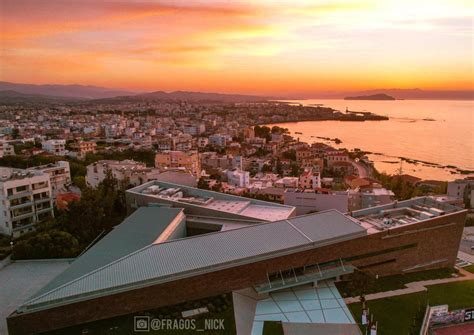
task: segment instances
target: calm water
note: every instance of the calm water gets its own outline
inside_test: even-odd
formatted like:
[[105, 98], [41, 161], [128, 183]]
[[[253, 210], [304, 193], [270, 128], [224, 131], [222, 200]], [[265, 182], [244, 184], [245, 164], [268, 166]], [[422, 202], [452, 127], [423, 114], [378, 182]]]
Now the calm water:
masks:
[[[315, 136], [338, 138], [344, 142], [337, 146], [350, 149], [356, 148], [379, 153], [384, 155], [370, 155], [378, 170], [394, 174], [400, 167], [399, 156], [445, 165], [451, 165], [468, 170], [474, 170], [474, 101], [439, 101], [417, 100], [377, 101], [353, 101], [316, 99], [310, 100], [293, 101], [306, 105], [321, 104], [343, 111], [347, 107], [352, 111], [367, 111], [391, 117], [389, 121], [343, 122], [337, 121], [316, 121], [278, 124], [280, 126], [288, 128], [293, 135], [308, 143], [326, 141], [315, 138]], [[427, 179], [452, 180], [461, 176], [457, 174], [453, 174], [447, 169], [428, 167], [421, 164], [409, 164], [404, 162], [402, 167], [403, 172]], [[303, 135], [293, 133], [302, 131]], [[422, 120], [428, 118], [435, 121]]]

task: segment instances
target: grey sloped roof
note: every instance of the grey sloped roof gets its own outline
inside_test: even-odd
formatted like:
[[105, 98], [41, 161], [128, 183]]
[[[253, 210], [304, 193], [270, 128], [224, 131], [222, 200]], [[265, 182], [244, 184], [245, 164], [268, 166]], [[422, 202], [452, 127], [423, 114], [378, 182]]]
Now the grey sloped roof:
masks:
[[140, 207], [93, 246], [71, 264], [69, 268], [56, 277], [33, 296], [38, 296], [108, 264], [129, 254], [153, 243], [167, 227], [173, 219], [183, 211], [183, 209], [175, 208]]
[[275, 257], [290, 252], [295, 252], [330, 242], [346, 239], [366, 234], [366, 230], [349, 218], [335, 210], [316, 214], [312, 214], [287, 220], [253, 225], [237, 229], [175, 240], [147, 246], [124, 257], [51, 290], [28, 301], [22, 306], [23, 310], [42, 308], [50, 304], [65, 303], [80, 299], [85, 299], [106, 294], [106, 292], [117, 292], [131, 289], [145, 285], [151, 285], [201, 273]]

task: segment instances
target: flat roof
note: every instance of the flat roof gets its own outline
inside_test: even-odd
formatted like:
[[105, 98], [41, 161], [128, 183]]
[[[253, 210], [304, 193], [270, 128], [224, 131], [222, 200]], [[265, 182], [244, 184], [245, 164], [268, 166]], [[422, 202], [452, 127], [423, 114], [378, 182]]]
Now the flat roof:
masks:
[[395, 228], [400, 226], [424, 221], [452, 213], [462, 211], [463, 209], [447, 203], [437, 201], [429, 197], [418, 197], [407, 200], [355, 211], [351, 213], [351, 216], [357, 219], [370, 233]]
[[295, 213], [295, 207], [269, 202], [222, 193], [205, 190], [182, 185], [157, 181], [152, 181], [131, 189], [127, 191], [128, 193], [145, 195], [158, 200], [162, 200], [175, 203], [177, 207], [186, 205], [189, 206], [195, 206], [225, 213], [229, 213], [245, 217], [258, 219], [266, 221], [275, 221], [285, 219], [291, 216]]
[[[43, 294], [39, 294], [19, 308], [24, 312], [91, 298], [170, 281], [271, 258], [366, 235], [366, 230], [354, 220], [335, 210], [322, 212], [274, 222], [255, 224], [244, 227], [149, 245], [81, 276], [75, 278], [64, 284], [48, 290], [42, 290]], [[93, 253], [93, 248], [89, 251]]]

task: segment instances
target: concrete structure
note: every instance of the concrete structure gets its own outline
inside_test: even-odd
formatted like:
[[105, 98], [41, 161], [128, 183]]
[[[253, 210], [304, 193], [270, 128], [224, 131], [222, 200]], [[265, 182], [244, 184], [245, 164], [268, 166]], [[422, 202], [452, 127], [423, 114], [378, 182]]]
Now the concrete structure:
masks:
[[360, 187], [354, 190], [349, 190], [349, 202], [348, 206], [350, 211], [358, 210], [366, 208], [374, 207], [391, 203], [394, 201], [394, 193], [390, 190], [383, 188], [371, 188], [373, 187], [365, 188]]
[[312, 190], [286, 189], [284, 195], [284, 204], [290, 206], [296, 207], [296, 215], [302, 215], [311, 212], [325, 211], [326, 210], [334, 209], [344, 213], [348, 211], [348, 206], [349, 198], [347, 192], [332, 192], [328, 190]]
[[299, 180], [299, 187], [305, 189], [314, 189], [321, 188], [321, 182], [320, 173], [311, 167], [307, 168], [305, 168], [304, 172], [300, 175]]
[[40, 171], [48, 175], [50, 179], [50, 183], [52, 191], [53, 196], [56, 196], [58, 193], [67, 192], [67, 188], [71, 185], [71, 178], [69, 162], [65, 161], [57, 161], [59, 162], [33, 167], [26, 170], [33, 171]]
[[155, 167], [164, 170], [171, 168], [184, 168], [199, 179], [201, 175], [201, 164], [198, 152], [171, 151], [167, 150], [156, 154], [155, 159]]
[[15, 155], [14, 146], [5, 141], [0, 141], [0, 158], [7, 156], [10, 156]]
[[[426, 197], [418, 198], [360, 211], [348, 216], [334, 210], [264, 223], [241, 223], [243, 227], [184, 238], [162, 238], [165, 230], [170, 237], [184, 222], [176, 217], [180, 212], [169, 213], [170, 208], [155, 207], [154, 210], [163, 210], [163, 214], [153, 214], [143, 220], [159, 220], [159, 230], [150, 231], [155, 225], [142, 224], [143, 229], [133, 229], [133, 222], [123, 223], [76, 261], [78, 267], [70, 268], [16, 309], [7, 319], [10, 335], [29, 334], [54, 330], [124, 315], [146, 315], [149, 310], [241, 290], [252, 290], [251, 298], [270, 297], [276, 301], [280, 295], [301, 291], [302, 286], [314, 283], [320, 298], [330, 293], [336, 300], [341, 297], [332, 293], [330, 281], [320, 290], [316, 283], [351, 273], [355, 268], [366, 269], [380, 276], [426, 269], [440, 268], [454, 265], [467, 211], [445, 204], [440, 204]], [[211, 216], [208, 220], [221, 220]], [[97, 262], [90, 265], [87, 259]]]
[[236, 170], [230, 170], [226, 172], [227, 179], [229, 184], [233, 186], [245, 188], [249, 187], [250, 181], [250, 175], [248, 171], [243, 171], [239, 169], [234, 169]]
[[214, 134], [210, 136], [209, 137], [209, 144], [214, 146], [221, 147], [225, 147], [226, 145], [232, 141], [232, 137], [228, 135]]
[[470, 203], [470, 208], [474, 208], [474, 177], [470, 177], [463, 179], [458, 179], [454, 181], [448, 182], [447, 191], [447, 196], [454, 197], [459, 199], [463, 199], [467, 198], [469, 205]]
[[89, 141], [79, 141], [78, 143], [70, 145], [73, 150], [70, 154], [73, 153], [76, 158], [81, 159], [85, 159], [86, 155], [90, 153], [92, 154], [96, 153], [96, 149], [97, 145], [95, 142]]
[[278, 204], [235, 196], [227, 194], [199, 189], [176, 184], [161, 182], [157, 181], [153, 181], [126, 191], [126, 199], [128, 207], [135, 208], [155, 203], [186, 209], [186, 213], [194, 215], [207, 216], [236, 219], [251, 219], [263, 221], [272, 221], [289, 218], [295, 215], [295, 208]]
[[149, 168], [143, 163], [132, 160], [117, 161], [111, 160], [102, 160], [87, 166], [86, 182], [88, 186], [95, 188], [104, 180], [109, 172], [110, 172], [112, 176], [120, 182], [127, 183], [122, 187], [126, 187], [129, 185], [137, 186], [142, 184], [151, 180], [155, 180], [161, 172], [157, 169]]
[[52, 192], [48, 174], [38, 171], [16, 169], [1, 167], [0, 170], [0, 233], [8, 235], [12, 235], [15, 237], [33, 230], [36, 223], [45, 220], [54, 216]]
[[42, 146], [43, 150], [49, 153], [53, 154], [57, 156], [62, 156], [66, 155], [66, 151], [65, 147], [66, 141], [62, 139], [51, 139], [46, 141], [42, 142]]

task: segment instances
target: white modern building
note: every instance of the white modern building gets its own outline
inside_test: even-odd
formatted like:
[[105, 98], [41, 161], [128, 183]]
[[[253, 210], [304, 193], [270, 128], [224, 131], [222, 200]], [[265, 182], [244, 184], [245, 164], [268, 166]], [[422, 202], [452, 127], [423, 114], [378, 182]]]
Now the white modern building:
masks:
[[448, 182], [447, 191], [447, 195], [454, 198], [463, 199], [467, 198], [470, 204], [470, 208], [474, 208], [474, 177], [468, 177], [464, 179], [458, 179], [454, 181]]
[[0, 158], [7, 156], [10, 156], [15, 155], [14, 146], [5, 141], [0, 141]]
[[86, 183], [89, 186], [95, 188], [106, 178], [108, 172], [110, 171], [111, 175], [120, 182], [124, 182], [128, 184], [123, 186], [131, 185], [136, 186], [140, 185], [151, 180], [155, 180], [160, 173], [160, 169], [149, 168], [143, 163], [132, 160], [117, 161], [113, 160], [102, 160], [87, 166]]
[[46, 173], [49, 177], [53, 196], [55, 196], [59, 193], [67, 192], [67, 188], [71, 185], [71, 178], [69, 162], [65, 161], [58, 161], [58, 162], [34, 167], [26, 169], [29, 171], [40, 171]]
[[248, 188], [250, 184], [250, 173], [247, 171], [243, 171], [239, 169], [234, 169], [236, 170], [228, 170], [226, 173], [227, 179], [229, 184], [237, 187], [241, 187]]
[[0, 170], [0, 233], [16, 237], [33, 230], [36, 223], [46, 220], [54, 216], [52, 192], [48, 174], [38, 171], [26, 170], [1, 167]]
[[66, 155], [66, 151], [65, 147], [66, 141], [63, 139], [51, 139], [42, 142], [42, 147], [45, 151], [58, 156], [62, 156]]

